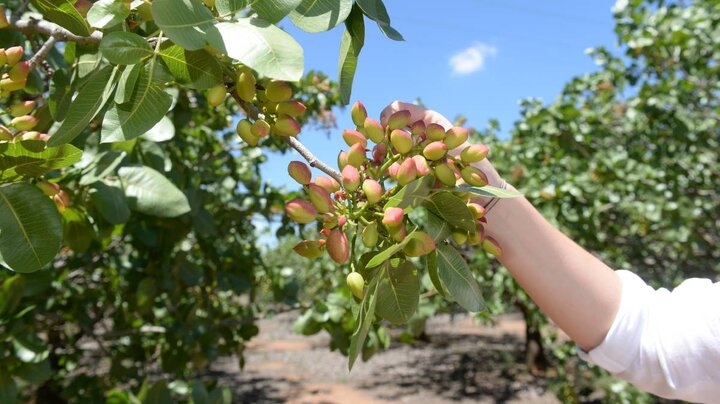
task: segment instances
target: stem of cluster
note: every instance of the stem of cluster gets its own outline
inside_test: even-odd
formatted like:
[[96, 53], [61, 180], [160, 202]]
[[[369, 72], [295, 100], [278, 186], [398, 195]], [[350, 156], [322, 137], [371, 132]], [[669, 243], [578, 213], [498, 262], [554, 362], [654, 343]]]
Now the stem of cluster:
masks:
[[29, 61], [29, 66], [30, 70], [34, 69], [37, 65], [39, 63], [44, 60], [56, 44], [57, 40], [54, 36], [50, 36], [38, 51]]

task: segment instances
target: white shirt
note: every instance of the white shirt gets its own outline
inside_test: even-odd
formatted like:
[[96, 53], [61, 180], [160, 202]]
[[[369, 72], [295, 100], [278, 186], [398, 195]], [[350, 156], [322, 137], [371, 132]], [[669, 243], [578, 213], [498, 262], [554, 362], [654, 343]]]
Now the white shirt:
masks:
[[654, 290], [632, 272], [621, 270], [616, 272], [622, 281], [623, 289], [619, 311], [604, 341], [588, 353], [580, 351], [580, 356], [644, 390], [665, 398], [707, 403], [720, 403], [720, 282], [714, 284], [708, 279], [688, 279], [671, 292], [666, 289]]

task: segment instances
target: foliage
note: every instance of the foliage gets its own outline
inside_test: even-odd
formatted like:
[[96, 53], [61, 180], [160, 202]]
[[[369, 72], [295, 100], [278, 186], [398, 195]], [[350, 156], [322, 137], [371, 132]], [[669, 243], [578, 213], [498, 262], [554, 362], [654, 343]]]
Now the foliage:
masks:
[[[603, 47], [588, 51], [598, 64], [598, 71], [571, 79], [554, 102], [546, 105], [533, 98], [522, 103], [521, 118], [513, 127], [511, 141], [497, 144], [492, 132], [478, 133], [477, 139], [491, 145], [493, 163], [550, 219], [574, 240], [600, 257], [612, 267], [631, 269], [657, 287], [672, 287], [683, 279], [696, 276], [715, 278], [719, 270], [718, 229], [720, 207], [718, 171], [719, 67], [720, 9], [716, 1], [697, 1], [687, 4], [664, 1], [620, 1], [615, 5], [616, 31], [624, 55], [614, 55]], [[572, 393], [562, 394], [566, 400], [573, 401], [602, 384], [608, 401], [637, 402], [626, 384], [614, 382], [596, 368], [586, 372], [579, 363], [568, 377], [559, 372], [561, 383], [567, 383]], [[498, 286], [486, 299], [510, 306], [526, 306], [527, 298], [507, 275], [501, 271], [486, 274], [484, 278]], [[529, 305], [530, 311], [540, 326], [545, 322], [535, 306]], [[577, 363], [566, 356], [555, 356], [560, 365]]]
[[[0, 130], [0, 227], [2, 271], [0, 277], [0, 389], [3, 402], [25, 401], [164, 402], [171, 400], [198, 402], [230, 402], [229, 391], [210, 379], [197, 379], [219, 355], [236, 355], [242, 365], [243, 344], [258, 332], [254, 322], [263, 309], [254, 301], [263, 268], [252, 222], [257, 216], [277, 216], [285, 197], [259, 176], [259, 165], [266, 160], [263, 150], [288, 150], [281, 137], [264, 138], [258, 149], [239, 139], [231, 119], [257, 101], [255, 92], [283, 79], [304, 110], [291, 123], [329, 128], [335, 124], [331, 108], [341, 104], [339, 88], [320, 72], [303, 73], [303, 51], [292, 37], [273, 24], [289, 13], [301, 21], [307, 15], [336, 18], [336, 5], [320, 10], [294, 2], [248, 4], [245, 0], [121, 1], [9, 1], [1, 6], [0, 42], [2, 68]], [[239, 71], [249, 72], [257, 81], [250, 100], [238, 99]], [[266, 111], [274, 130], [280, 112]], [[389, 17], [373, 14], [371, 18], [389, 26]], [[349, 95], [352, 76], [342, 86]]]

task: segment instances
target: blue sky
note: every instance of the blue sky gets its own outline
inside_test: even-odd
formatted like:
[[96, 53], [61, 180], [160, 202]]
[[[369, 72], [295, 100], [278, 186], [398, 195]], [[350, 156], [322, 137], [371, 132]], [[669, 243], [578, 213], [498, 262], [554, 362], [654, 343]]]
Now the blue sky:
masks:
[[[557, 0], [542, 2], [532, 2], [528, 0], [454, 0], [446, 2], [423, 0], [385, 0], [394, 27], [404, 35], [406, 42], [396, 42], [385, 38], [373, 22], [366, 20], [366, 39], [357, 70], [351, 99], [363, 101], [371, 116], [378, 117], [383, 107], [395, 99], [412, 101], [419, 97], [429, 107], [451, 118], [461, 113], [467, 116], [469, 126], [484, 127], [489, 118], [500, 120], [502, 132], [506, 134], [519, 115], [518, 101], [530, 97], [538, 97], [546, 101], [552, 101], [572, 76], [595, 70], [594, 62], [584, 52], [587, 48], [602, 45], [615, 49], [611, 2]], [[306, 34], [285, 21], [280, 24], [295, 37], [305, 50], [305, 69], [321, 70], [337, 80], [337, 57], [343, 25], [322, 34]], [[337, 110], [338, 128], [328, 137], [324, 132], [304, 131], [299, 137], [319, 158], [334, 165], [338, 151], [347, 148], [340, 135], [343, 128], [354, 128], [347, 111]], [[272, 155], [262, 168], [263, 176], [276, 185], [285, 185], [292, 190], [298, 187], [286, 174], [287, 162], [303, 159], [295, 152], [285, 155]]]

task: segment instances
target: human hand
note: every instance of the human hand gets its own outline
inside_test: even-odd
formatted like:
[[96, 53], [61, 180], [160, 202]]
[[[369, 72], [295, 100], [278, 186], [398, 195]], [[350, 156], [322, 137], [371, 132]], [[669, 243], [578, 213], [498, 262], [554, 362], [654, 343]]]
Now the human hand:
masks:
[[[427, 125], [431, 123], [435, 123], [440, 125], [446, 130], [450, 129], [453, 125], [448, 119], [438, 112], [405, 102], [395, 101], [386, 107], [381, 114], [382, 125], [386, 125], [388, 118], [394, 113], [403, 110], [409, 110], [411, 114], [410, 124], [421, 120]], [[488, 179], [488, 184], [497, 187], [501, 187], [505, 185], [504, 181], [487, 157], [481, 161], [472, 165], [484, 172]], [[453, 150], [449, 152], [455, 156], [471, 143], [467, 142]], [[488, 198], [479, 198], [481, 203], [490, 199]]]

